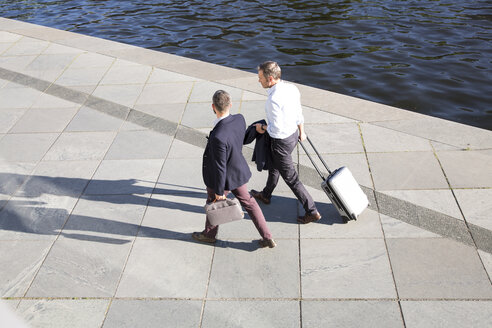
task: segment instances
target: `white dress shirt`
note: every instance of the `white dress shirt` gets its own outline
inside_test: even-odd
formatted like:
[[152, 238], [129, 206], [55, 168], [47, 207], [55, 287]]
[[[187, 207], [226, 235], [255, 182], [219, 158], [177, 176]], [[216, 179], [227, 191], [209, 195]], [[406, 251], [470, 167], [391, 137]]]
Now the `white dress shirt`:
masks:
[[288, 137], [295, 133], [298, 128], [298, 125], [304, 123], [304, 118], [302, 114], [302, 108], [300, 100], [300, 93], [297, 87], [291, 83], [287, 83], [281, 80], [273, 86], [267, 90], [268, 94], [268, 98], [265, 105], [265, 109], [268, 125], [267, 130], [270, 136], [277, 139], [283, 139]]

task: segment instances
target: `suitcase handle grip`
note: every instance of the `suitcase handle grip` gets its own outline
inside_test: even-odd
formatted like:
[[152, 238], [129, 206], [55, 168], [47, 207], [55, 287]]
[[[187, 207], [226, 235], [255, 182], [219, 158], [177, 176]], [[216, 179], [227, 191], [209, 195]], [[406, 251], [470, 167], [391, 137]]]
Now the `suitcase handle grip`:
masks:
[[[299, 143], [310, 160], [323, 181], [325, 180], [325, 178], [320, 170], [309, 153], [308, 152], [302, 141], [299, 141]], [[332, 173], [328, 166], [315, 147], [311, 140], [310, 140], [308, 136], [307, 139], [313, 149], [318, 157], [321, 161], [328, 172], [328, 174], [331, 174]]]

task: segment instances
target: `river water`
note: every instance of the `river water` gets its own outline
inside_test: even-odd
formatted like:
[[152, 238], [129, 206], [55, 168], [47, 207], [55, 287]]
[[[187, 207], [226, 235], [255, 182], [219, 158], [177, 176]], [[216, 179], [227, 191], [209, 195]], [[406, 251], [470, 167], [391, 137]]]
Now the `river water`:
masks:
[[457, 0], [371, 1], [278, 1], [254, 0], [204, 1], [119, 1], [111, 0], [43, 1], [0, 1], [0, 16], [108, 39], [254, 72], [258, 64], [265, 60], [275, 60], [282, 66], [284, 79], [332, 91], [492, 130], [492, 4], [490, 0], [461, 1]]

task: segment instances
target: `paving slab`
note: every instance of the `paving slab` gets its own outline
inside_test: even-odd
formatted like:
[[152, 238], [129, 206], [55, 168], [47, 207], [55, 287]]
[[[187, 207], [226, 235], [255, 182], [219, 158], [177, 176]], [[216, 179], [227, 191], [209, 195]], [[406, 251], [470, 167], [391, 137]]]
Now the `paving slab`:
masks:
[[29, 178], [30, 174], [37, 164], [33, 163], [22, 163], [4, 162], [0, 162], [0, 193], [4, 195], [13, 195], [22, 184]]
[[[240, 113], [244, 116], [247, 126], [257, 121], [262, 120], [266, 118], [265, 109], [265, 100], [242, 101], [241, 103], [235, 101], [235, 99], [232, 99], [233, 105], [233, 111], [237, 111], [238, 107]], [[240, 109], [239, 105], [240, 103]]]
[[0, 90], [0, 98], [3, 100], [0, 104], [0, 109], [7, 108], [30, 108], [41, 94], [40, 91], [24, 87], [20, 87], [17, 85], [7, 84], [4, 88]]
[[92, 94], [97, 97], [125, 106], [132, 107], [136, 102], [142, 92], [144, 85], [143, 83], [139, 84], [134, 84], [112, 85], [98, 85]]
[[116, 132], [68, 132], [60, 135], [60, 136], [47, 153], [44, 158], [45, 161], [81, 160], [100, 160], [104, 158], [109, 149], [116, 137]]
[[380, 217], [381, 222], [384, 233], [386, 239], [393, 238], [441, 238], [443, 237], [437, 234], [404, 222], [386, 215], [381, 214]]
[[100, 67], [80, 67], [72, 65], [61, 74], [55, 82], [60, 85], [69, 87], [78, 86], [93, 86], [97, 86], [103, 77], [106, 73], [108, 68], [104, 66]]
[[0, 133], [7, 133], [23, 116], [27, 111], [27, 109], [1, 109], [0, 112]]
[[172, 138], [169, 136], [152, 131], [146, 130], [141, 131], [120, 131], [117, 135], [107, 153], [105, 159], [111, 160], [126, 159], [164, 159], [168, 153]]
[[62, 132], [72, 119], [78, 110], [70, 108], [44, 108], [42, 109], [32, 109], [26, 112], [17, 122], [10, 131], [12, 133], [47, 132]]
[[484, 267], [488, 274], [490, 280], [491, 279], [492, 281], [492, 254], [481, 250], [478, 251], [478, 252], [484, 266]]
[[[303, 110], [304, 122], [306, 124], [316, 124], [320, 125], [324, 124], [341, 123], [354, 123], [357, 121], [352, 119], [342, 116], [330, 113], [314, 108], [303, 106]], [[264, 103], [266, 99], [262, 99], [263, 103]], [[264, 104], [263, 106], [261, 107], [264, 108]]]
[[23, 37], [19, 40], [2, 55], [14, 56], [35, 55], [39, 54], [45, 50], [49, 46], [49, 42], [36, 39], [27, 37]]
[[35, 197], [45, 195], [53, 195], [78, 197], [83, 191], [98, 166], [98, 161], [44, 161], [39, 163], [27, 181], [18, 191], [16, 195], [27, 197]]
[[453, 327], [472, 327], [477, 328], [490, 326], [492, 323], [492, 302], [466, 301], [403, 301], [401, 304], [403, 314], [405, 318], [405, 323], [407, 328]]
[[145, 85], [135, 104], [136, 105], [163, 104], [185, 103], [188, 101], [191, 92], [193, 88], [193, 82], [178, 82], [174, 83], [169, 83], [149, 84]]
[[140, 84], [145, 83], [148, 79], [152, 71], [152, 67], [148, 66], [141, 65], [127, 66], [121, 65], [117, 60], [105, 74], [100, 83], [101, 85], [105, 85], [126, 84], [130, 82], [134, 84]]
[[134, 239], [140, 227], [144, 214], [146, 210], [150, 195], [97, 195], [93, 196], [84, 196], [80, 198], [72, 212], [70, 217], [63, 229], [62, 235], [67, 237], [80, 238], [92, 236], [107, 237], [115, 243], [125, 243]]
[[0, 160], [11, 162], [35, 162], [40, 160], [55, 141], [58, 136], [58, 133], [28, 134], [24, 133], [17, 134], [7, 134], [0, 141]]
[[305, 129], [309, 135], [310, 138], [317, 148], [326, 153], [364, 153], [361, 135], [359, 129], [358, 123], [338, 123], [336, 124], [329, 124], [324, 126], [318, 125], [306, 124]]
[[297, 84], [302, 96], [302, 103], [308, 106], [320, 109], [334, 114], [364, 122], [375, 122], [399, 120], [408, 120], [419, 116], [419, 114], [404, 110], [356, 98], [303, 85]]
[[60, 236], [52, 248], [27, 293], [27, 297], [75, 297], [79, 298], [98, 297], [112, 297], [115, 293], [129, 253], [131, 249], [131, 243], [111, 243], [111, 239], [101, 238], [93, 238], [82, 235], [74, 236]]
[[475, 225], [486, 228], [488, 230], [492, 230], [492, 220], [490, 220], [490, 214], [492, 210], [492, 189], [455, 189], [454, 192], [464, 214], [466, 221]]
[[344, 328], [349, 327], [357, 328], [362, 327], [404, 327], [398, 303], [394, 301], [368, 301], [363, 300], [359, 301], [302, 301], [302, 326], [311, 328], [336, 327]]
[[66, 327], [95, 328], [100, 326], [104, 319], [105, 312], [108, 306], [109, 300], [46, 300], [23, 300], [20, 304], [16, 312], [30, 327]]
[[4, 207], [0, 213], [0, 240], [54, 240], [67, 220], [71, 210], [75, 205], [76, 199], [67, 196], [49, 195], [44, 195], [36, 197], [12, 197]]
[[221, 242], [215, 249], [207, 296], [212, 298], [299, 298], [299, 275], [298, 268], [299, 259], [298, 240], [284, 240], [277, 240], [278, 247], [271, 249], [260, 249], [256, 241], [231, 241]]
[[45, 54], [43, 53], [37, 57], [27, 66], [25, 68], [26, 71], [55, 71], [63, 70], [76, 58], [77, 54]]
[[205, 189], [203, 183], [201, 161], [191, 161], [185, 158], [174, 158], [172, 159], [167, 159], [165, 162], [158, 180], [158, 184], [159, 192], [170, 192], [168, 191], [178, 192], [201, 191]]
[[89, 195], [106, 194], [144, 194], [151, 193], [161, 170], [163, 160], [159, 159], [143, 160], [103, 160], [89, 183], [84, 193]]
[[68, 126], [67, 125], [66, 131], [73, 132], [104, 131], [117, 131], [121, 126], [123, 122], [121, 120], [114, 117], [87, 107], [82, 107], [77, 113]]
[[196, 243], [191, 240], [180, 240], [156, 238], [146, 239], [137, 237], [117, 291], [115, 297], [129, 297], [180, 298], [204, 298], [206, 294], [214, 247]]
[[441, 189], [449, 187], [438, 161], [432, 152], [402, 152], [398, 153], [368, 153], [369, 166], [374, 180], [375, 189], [380, 190], [393, 190], [408, 189], [412, 190], [427, 189]]
[[112, 302], [103, 326], [105, 328], [116, 327], [114, 328], [149, 327], [158, 327], [160, 326], [180, 328], [190, 328], [199, 326], [203, 301], [191, 300], [130, 300], [116, 299]]
[[94, 68], [98, 67], [107, 69], [112, 65], [115, 60], [114, 57], [92, 52], [83, 52], [70, 64], [70, 69], [80, 68], [78, 69], [87, 69]]
[[177, 73], [157, 68], [154, 68], [152, 71], [147, 83], [151, 84], [155, 83], [178, 82], [189, 82], [200, 81], [200, 79], [187, 75]]
[[[325, 153], [331, 151], [328, 149], [321, 149], [317, 148], [318, 151], [327, 165], [332, 171], [340, 167], [345, 166], [350, 170], [357, 182], [361, 185], [371, 187], [373, 186], [373, 184], [366, 155], [363, 153], [339, 154], [333, 154]], [[312, 157], [316, 164], [326, 178], [328, 176], [327, 171], [321, 161], [317, 159], [317, 157], [314, 151], [308, 149], [308, 154]], [[304, 150], [300, 150], [299, 163], [307, 167], [313, 167], [312, 164], [307, 155], [305, 155]], [[322, 178], [318, 178], [320, 184]]]
[[141, 112], [148, 114], [152, 117], [152, 119], [158, 122], [155, 118], [158, 118], [173, 122], [180, 122], [187, 104], [185, 103], [160, 104], [137, 104], [133, 107]]
[[[203, 102], [201, 103], [188, 103], [180, 123], [188, 127], [195, 128], [207, 128], [208, 131], [212, 131], [214, 118], [210, 113], [214, 113], [212, 111], [211, 102]], [[234, 107], [231, 111], [235, 112], [238, 110]]]
[[461, 298], [476, 299], [489, 299], [492, 295], [492, 287], [482, 264], [474, 248], [445, 238], [438, 238], [424, 239], [387, 239], [388, 250], [399, 295], [402, 298], [429, 299], [457, 299]]
[[369, 152], [387, 152], [410, 151], [433, 151], [429, 140], [386, 128], [379, 127], [372, 124], [364, 123], [360, 125], [364, 142], [365, 149]]
[[15, 309], [20, 301], [17, 300], [0, 300], [0, 314], [2, 318], [2, 324], [9, 326], [9, 327], [26, 328], [28, 327], [26, 323], [15, 314]]
[[[48, 83], [54, 82], [62, 73], [64, 70], [64, 68], [43, 69], [29, 69], [27, 68], [20, 71], [26, 76], [29, 76], [30, 80], [35, 78], [46, 81]], [[31, 80], [30, 85], [35, 86], [35, 84]], [[39, 89], [41, 88], [37, 87], [35, 88]]]
[[44, 50], [43, 54], [73, 54], [80, 55], [83, 51], [74, 48], [61, 45], [54, 43], [50, 43], [47, 49]]
[[422, 207], [430, 209], [459, 219], [463, 219], [461, 212], [455, 197], [451, 189], [436, 189], [434, 190], [385, 190], [381, 192], [383, 193], [399, 199], [404, 200]]
[[227, 91], [231, 95], [231, 99], [238, 101], [242, 98], [242, 90], [240, 89], [217, 83], [206, 81], [197, 81], [194, 85], [189, 101], [192, 102], [205, 102], [210, 103], [211, 99], [211, 95], [213, 95], [215, 91], [221, 89]]
[[301, 238], [337, 239], [338, 238], [383, 238], [381, 226], [378, 213], [371, 210], [367, 210], [359, 216], [357, 220], [346, 223], [343, 221], [331, 204], [329, 209], [325, 211], [325, 206], [318, 206], [318, 210], [323, 216], [320, 222], [314, 225], [304, 225], [300, 226], [300, 234]]
[[41, 266], [49, 250], [52, 245], [52, 241], [0, 241], [0, 250], [3, 255], [0, 259], [0, 264], [2, 268], [0, 272], [0, 293], [1, 297], [23, 297], [30, 285], [37, 272]]
[[[480, 151], [445, 151], [437, 152], [437, 156], [449, 181], [450, 185], [454, 188], [492, 188], [492, 174], [490, 174], [490, 167], [492, 167], [492, 150], [486, 150]], [[465, 167], [473, 167], [473, 170], [464, 170]]]
[[182, 240], [189, 240], [191, 232], [198, 231], [203, 231], [205, 224], [205, 216], [203, 207], [206, 199], [206, 191], [200, 191], [174, 194], [171, 190], [165, 194], [153, 194], [149, 203], [139, 231], [139, 237], [152, 239], [156, 238]]
[[22, 56], [6, 56], [4, 51], [3, 53], [0, 57], [0, 67], [17, 71], [21, 71], [22, 70], [34, 60], [37, 56], [38, 55]]
[[299, 301], [276, 301], [256, 300], [254, 301], [207, 301], [205, 304], [203, 319], [201, 326], [205, 328], [220, 327], [224, 328], [269, 327], [290, 327], [300, 327]]
[[1, 43], [10, 42], [8, 43], [13, 42], [11, 43], [18, 41], [23, 36], [16, 34], [3, 31], [0, 31], [0, 41]]
[[179, 140], [178, 139], [174, 139], [171, 147], [168, 154], [167, 158], [170, 159], [184, 158], [189, 159], [202, 160], [204, 149]]
[[384, 241], [380, 239], [301, 239], [301, 255], [302, 296], [306, 299], [315, 298], [347, 299], [354, 298], [372, 299], [385, 298], [396, 298], [396, 292]]
[[489, 131], [442, 119], [421, 115], [413, 119], [382, 122], [375, 122], [374, 124], [390, 128], [417, 136], [440, 142], [444, 144], [452, 145], [461, 149], [487, 149], [491, 147], [492, 143], [492, 137]]

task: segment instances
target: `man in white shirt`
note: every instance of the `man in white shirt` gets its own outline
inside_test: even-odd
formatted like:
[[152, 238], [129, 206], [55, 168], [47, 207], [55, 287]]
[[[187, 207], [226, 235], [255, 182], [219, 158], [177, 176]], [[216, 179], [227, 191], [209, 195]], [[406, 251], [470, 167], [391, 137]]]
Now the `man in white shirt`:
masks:
[[304, 216], [298, 217], [297, 221], [304, 224], [320, 220], [320, 215], [311, 196], [300, 181], [292, 159], [291, 153], [297, 144], [298, 140], [304, 141], [306, 137], [304, 130], [304, 121], [299, 91], [295, 85], [287, 83], [281, 80], [281, 70], [276, 62], [268, 61], [259, 65], [258, 70], [259, 81], [263, 88], [267, 88], [268, 96], [265, 107], [267, 125], [256, 124], [257, 133], [268, 133], [271, 138], [270, 148], [273, 162], [273, 168], [269, 169], [269, 174], [265, 188], [261, 191], [251, 190], [251, 195], [266, 204], [270, 203], [271, 195], [278, 182], [279, 176], [281, 176], [303, 206], [306, 212]]

